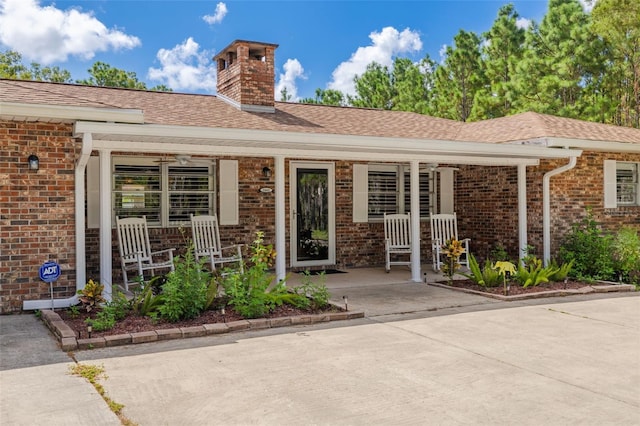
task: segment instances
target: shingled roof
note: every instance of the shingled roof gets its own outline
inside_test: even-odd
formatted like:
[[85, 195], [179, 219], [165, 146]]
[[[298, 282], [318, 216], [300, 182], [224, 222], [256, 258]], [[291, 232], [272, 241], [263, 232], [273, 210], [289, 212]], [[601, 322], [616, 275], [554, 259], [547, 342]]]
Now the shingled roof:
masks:
[[456, 141], [495, 143], [522, 142], [551, 138], [640, 144], [640, 129], [635, 129], [552, 116], [530, 112], [472, 123], [465, 123], [408, 112], [279, 102], [275, 102], [275, 113], [258, 113], [241, 111], [214, 95], [188, 94], [169, 92], [158, 92], [55, 83], [0, 79], [0, 102], [59, 106], [119, 109], [137, 109], [143, 111], [145, 124], [153, 124], [311, 133]]

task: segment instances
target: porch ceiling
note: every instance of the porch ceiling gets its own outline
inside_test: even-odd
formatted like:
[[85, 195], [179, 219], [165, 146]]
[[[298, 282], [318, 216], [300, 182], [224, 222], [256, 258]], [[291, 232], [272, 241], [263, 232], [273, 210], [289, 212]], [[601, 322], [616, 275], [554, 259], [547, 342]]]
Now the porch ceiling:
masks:
[[124, 124], [89, 122], [77, 122], [75, 126], [75, 136], [91, 135], [93, 149], [126, 152], [168, 153], [216, 156], [228, 155], [241, 156], [262, 156], [266, 157], [281, 156], [295, 158], [318, 159], [405, 162], [411, 161], [487, 165], [535, 165], [543, 158], [559, 159], [580, 156], [581, 150], [518, 145], [423, 139], [397, 138], [309, 133], [178, 126]]

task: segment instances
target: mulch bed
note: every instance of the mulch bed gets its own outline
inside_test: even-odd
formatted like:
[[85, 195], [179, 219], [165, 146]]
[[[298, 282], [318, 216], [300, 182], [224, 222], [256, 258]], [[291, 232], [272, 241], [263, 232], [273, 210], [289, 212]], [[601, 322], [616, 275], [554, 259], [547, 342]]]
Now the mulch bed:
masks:
[[[538, 293], [549, 291], [573, 289], [579, 289], [590, 285], [589, 283], [578, 281], [572, 281], [570, 280], [566, 282], [554, 282], [542, 283], [537, 286], [531, 286], [524, 288], [517, 284], [509, 284], [508, 295], [511, 296]], [[440, 281], [437, 283], [451, 285], [452, 287], [468, 289], [491, 294], [504, 295], [504, 286], [500, 285], [496, 287], [483, 287], [470, 280], [454, 280], [451, 284], [447, 281]]]
[[[192, 319], [175, 322], [170, 322], [160, 319], [155, 321], [148, 317], [140, 316], [131, 313], [122, 320], [117, 322], [112, 329], [103, 331], [93, 331], [90, 337], [99, 337], [163, 329], [180, 328], [236, 321], [246, 319], [227, 305], [224, 316], [218, 309], [205, 311], [199, 316]], [[76, 333], [76, 337], [83, 339], [88, 338], [86, 318], [96, 318], [97, 310], [88, 313], [80, 308], [80, 313], [74, 317], [68, 309], [56, 311], [63, 321]], [[274, 318], [342, 311], [339, 307], [332, 305], [323, 310], [318, 311], [298, 309], [289, 305], [278, 306], [273, 312], [261, 318]]]

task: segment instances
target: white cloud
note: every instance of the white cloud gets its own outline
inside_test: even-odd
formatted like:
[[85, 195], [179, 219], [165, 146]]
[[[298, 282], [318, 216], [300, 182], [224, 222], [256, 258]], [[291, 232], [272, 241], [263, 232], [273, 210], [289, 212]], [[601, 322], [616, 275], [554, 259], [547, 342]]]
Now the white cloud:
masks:
[[345, 94], [354, 95], [355, 93], [353, 80], [356, 75], [360, 75], [366, 71], [367, 65], [374, 61], [384, 66], [388, 66], [392, 65], [394, 56], [400, 53], [411, 52], [416, 52], [422, 50], [422, 44], [418, 32], [413, 31], [406, 29], [401, 32], [392, 27], [384, 27], [381, 32], [372, 32], [369, 36], [372, 42], [370, 46], [360, 47], [351, 56], [349, 60], [342, 63], [332, 72], [332, 80], [328, 85], [328, 89], [339, 90]]
[[522, 29], [528, 29], [532, 22], [530, 19], [519, 17], [516, 21], [516, 27]]
[[140, 40], [117, 29], [109, 29], [91, 13], [72, 8], [65, 10], [58, 9], [54, 6], [41, 7], [39, 0], [0, 0], [0, 44], [18, 52], [28, 59], [45, 64], [66, 61], [69, 56], [77, 56], [86, 60], [93, 58], [96, 52], [123, 49], [131, 49], [140, 45]]
[[280, 101], [281, 97], [281, 91], [286, 88], [287, 92], [290, 97], [290, 101], [299, 101], [297, 93], [296, 80], [300, 78], [305, 79], [304, 69], [297, 59], [288, 59], [283, 66], [284, 74], [281, 73], [275, 88], [275, 98]]
[[203, 20], [209, 24], [213, 25], [222, 22], [228, 11], [226, 4], [220, 1], [216, 6], [215, 11], [213, 15], [207, 15], [203, 16]]
[[148, 73], [148, 79], [159, 81], [175, 90], [199, 90], [214, 91], [216, 87], [216, 72], [211, 60], [213, 54], [205, 50], [200, 50], [200, 45], [190, 37], [184, 43], [176, 45], [173, 49], [160, 49], [156, 56], [161, 65], [161, 68], [149, 68]]
[[447, 44], [443, 44], [440, 49], [439, 52], [440, 63], [444, 63], [445, 60], [447, 56], [447, 48], [448, 48]]
[[585, 12], [591, 12], [597, 1], [598, 0], [579, 0]]

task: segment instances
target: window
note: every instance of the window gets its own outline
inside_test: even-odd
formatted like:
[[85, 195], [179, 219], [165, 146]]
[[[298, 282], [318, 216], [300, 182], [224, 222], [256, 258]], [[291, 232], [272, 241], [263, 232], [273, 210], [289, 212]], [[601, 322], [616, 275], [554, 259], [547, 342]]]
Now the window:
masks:
[[640, 194], [639, 179], [638, 180], [640, 163], [632, 163], [616, 162], [616, 201], [618, 205], [639, 205]]
[[[409, 212], [411, 208], [410, 191], [410, 171], [408, 166], [369, 165], [368, 170], [368, 220], [382, 219], [384, 213]], [[419, 175], [420, 211], [420, 216], [425, 219], [433, 209], [434, 197], [430, 197], [430, 188], [435, 188], [433, 171], [421, 170]]]
[[162, 163], [151, 158], [145, 158], [113, 157], [112, 190], [112, 200], [114, 212], [114, 216], [124, 217], [145, 215], [149, 224], [159, 226], [169, 226], [182, 224], [188, 222], [191, 214], [213, 214], [215, 200], [214, 169], [212, 165], [195, 164], [191, 165], [175, 165], [171, 163]]

